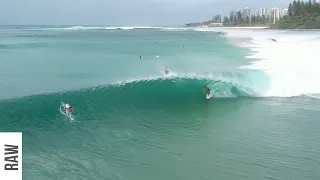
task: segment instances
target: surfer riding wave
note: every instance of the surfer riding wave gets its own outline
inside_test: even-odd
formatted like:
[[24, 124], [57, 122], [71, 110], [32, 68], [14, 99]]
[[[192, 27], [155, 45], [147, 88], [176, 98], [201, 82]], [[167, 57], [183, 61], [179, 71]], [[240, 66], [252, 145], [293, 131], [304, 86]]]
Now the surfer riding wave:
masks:
[[66, 115], [68, 116], [72, 116], [72, 106], [71, 106], [68, 104], [65, 105]]
[[[67, 103], [68, 104], [62, 103], [60, 107], [60, 110], [61, 114], [66, 115], [64, 116], [68, 116], [72, 121], [74, 118], [74, 116], [72, 114], [73, 110], [72, 106]], [[64, 110], [61, 109], [63, 108]]]
[[206, 90], [206, 94], [209, 95], [210, 95], [210, 89], [206, 86], [204, 86]]

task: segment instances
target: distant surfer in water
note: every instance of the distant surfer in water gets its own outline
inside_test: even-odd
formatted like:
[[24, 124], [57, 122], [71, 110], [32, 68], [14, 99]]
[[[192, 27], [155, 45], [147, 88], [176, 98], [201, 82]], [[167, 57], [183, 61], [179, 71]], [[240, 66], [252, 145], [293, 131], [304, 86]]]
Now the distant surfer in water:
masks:
[[204, 86], [206, 90], [206, 94], [209, 95], [210, 95], [210, 89], [206, 86]]
[[142, 56], [139, 56], [139, 59], [142, 59]]
[[66, 111], [66, 115], [69, 116], [73, 115], [72, 114], [72, 106], [71, 106], [68, 104], [66, 104], [65, 107]]
[[165, 74], [168, 74], [169, 72], [166, 66], [165, 68]]

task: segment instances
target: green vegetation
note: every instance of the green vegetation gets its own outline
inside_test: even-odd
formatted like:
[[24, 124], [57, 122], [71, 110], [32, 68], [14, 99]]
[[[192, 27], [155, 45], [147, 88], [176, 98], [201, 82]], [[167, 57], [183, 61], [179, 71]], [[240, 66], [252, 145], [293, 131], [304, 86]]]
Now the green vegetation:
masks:
[[204, 26], [208, 26], [213, 23], [217, 23], [215, 21], [211, 20], [210, 21], [206, 21], [198, 23], [186, 23], [185, 26], [190, 27]]
[[241, 12], [239, 11], [234, 15], [230, 15], [230, 17], [224, 17], [223, 24], [223, 26], [240, 27], [260, 26], [270, 26], [271, 23], [269, 15], [265, 16], [265, 15], [260, 16], [258, 15], [252, 15], [250, 19], [248, 16], [244, 18]]
[[272, 24], [271, 28], [290, 29], [320, 29], [320, 3], [315, 0], [312, 1], [310, 0], [306, 2], [298, 0], [297, 2], [296, 0], [289, 4], [288, 10], [288, 14], [282, 18], [273, 25]]
[[231, 15], [229, 16], [231, 17], [224, 17], [223, 22], [223, 26], [239, 27], [256, 26], [269, 26], [271, 22], [270, 21], [270, 17], [268, 14], [267, 16], [263, 15], [261, 16], [257, 15], [253, 15], [249, 18], [248, 16], [244, 17], [243, 18], [243, 13], [240, 11], [229, 14]]
[[185, 26], [190, 27], [205, 26], [217, 26], [217, 23], [221, 23], [221, 15], [215, 15], [212, 20], [202, 22], [198, 23], [186, 23]]

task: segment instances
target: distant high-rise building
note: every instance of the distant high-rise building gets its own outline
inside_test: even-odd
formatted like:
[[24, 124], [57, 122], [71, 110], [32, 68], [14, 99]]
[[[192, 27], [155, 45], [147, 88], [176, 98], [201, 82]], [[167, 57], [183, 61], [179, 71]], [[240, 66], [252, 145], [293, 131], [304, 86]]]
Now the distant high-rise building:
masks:
[[230, 11], [229, 14], [230, 18], [229, 16], [229, 22], [231, 23], [235, 23], [236, 19], [236, 14], [234, 10]]
[[236, 22], [238, 23], [242, 23], [242, 15], [241, 11], [237, 11], [236, 14]]
[[259, 12], [259, 16], [266, 16], [267, 14], [267, 9], [265, 8], [260, 8]]
[[251, 11], [249, 7], [245, 7], [247, 8], [244, 8], [242, 13], [242, 17], [244, 21], [247, 21], [248, 18], [249, 20], [248, 24], [251, 20]]
[[279, 20], [280, 19], [280, 15], [281, 9], [279, 8], [272, 8], [270, 13], [271, 17], [271, 19], [275, 25], [275, 22]]
[[288, 9], [283, 9], [282, 11], [281, 9], [280, 16], [281, 18], [286, 15], [288, 14]]

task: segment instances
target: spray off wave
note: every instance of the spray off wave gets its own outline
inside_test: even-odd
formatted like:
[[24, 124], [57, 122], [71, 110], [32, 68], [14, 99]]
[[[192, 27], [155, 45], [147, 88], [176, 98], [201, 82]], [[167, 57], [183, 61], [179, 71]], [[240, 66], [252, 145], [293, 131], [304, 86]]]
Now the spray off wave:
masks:
[[[261, 70], [270, 78], [270, 86], [264, 95], [267, 97], [287, 97], [318, 94], [320, 93], [320, 85], [319, 81], [320, 75], [320, 64], [319, 57], [317, 54], [318, 48], [320, 45], [320, 34], [317, 32], [310, 32], [310, 34], [306, 34], [306, 32], [295, 32], [285, 33], [282, 31], [252, 31], [250, 34], [250, 40], [243, 44], [237, 44], [235, 45], [249, 47], [253, 52], [245, 58], [252, 59], [249, 65], [240, 67], [241, 69], [256, 70]], [[244, 32], [240, 31], [234, 31], [228, 32], [227, 30], [228, 35], [225, 36], [232, 41], [235, 37], [240, 38], [238, 37], [248, 38], [248, 35], [244, 35]]]

